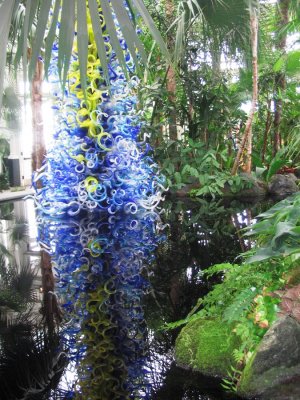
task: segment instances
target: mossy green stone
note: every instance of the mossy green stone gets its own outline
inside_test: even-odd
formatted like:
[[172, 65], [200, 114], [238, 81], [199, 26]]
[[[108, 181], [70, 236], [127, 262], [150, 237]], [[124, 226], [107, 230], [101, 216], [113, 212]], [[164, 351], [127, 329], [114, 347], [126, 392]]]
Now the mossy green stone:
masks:
[[183, 328], [177, 339], [175, 349], [175, 355], [177, 364], [184, 368], [189, 368], [207, 375], [225, 377], [231, 366], [235, 364], [232, 353], [234, 349], [238, 347], [238, 339], [232, 331], [232, 328], [220, 320], [214, 320], [200, 319], [189, 323]]

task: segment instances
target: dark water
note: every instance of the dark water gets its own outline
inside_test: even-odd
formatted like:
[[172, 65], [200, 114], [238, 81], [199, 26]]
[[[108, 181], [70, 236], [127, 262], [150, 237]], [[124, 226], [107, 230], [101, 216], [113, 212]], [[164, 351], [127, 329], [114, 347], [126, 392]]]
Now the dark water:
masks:
[[[169, 224], [164, 233], [165, 237], [156, 250], [155, 259], [144, 270], [139, 285], [130, 287], [130, 296], [134, 290], [135, 296], [142, 304], [134, 304], [135, 314], [144, 312], [143, 320], [131, 315], [131, 324], [126, 330], [131, 332], [133, 347], [121, 345], [122, 334], [115, 327], [112, 334], [121, 339], [114, 342], [114, 353], [127, 353], [120, 356], [128, 372], [124, 373], [125, 380], [130, 378], [132, 382], [126, 383], [127, 392], [136, 394], [128, 397], [121, 394], [115, 398], [171, 400], [198, 400], [237, 399], [237, 396], [224, 392], [218, 380], [206, 377], [178, 368], [174, 360], [174, 345], [178, 330], [161, 330], [165, 324], [185, 317], [195, 305], [198, 299], [208, 293], [217, 280], [206, 281], [201, 278], [201, 271], [216, 263], [234, 261], [241, 252], [249, 249], [250, 243], [241, 236], [240, 229], [246, 226], [266, 205], [246, 205], [235, 202], [225, 205], [220, 202], [179, 202], [175, 204], [165, 202], [164, 221]], [[51, 274], [41, 275], [39, 248], [35, 239], [38, 235], [33, 204], [31, 200], [0, 204], [1, 277], [0, 286], [1, 290], [0, 303], [1, 316], [0, 325], [0, 369], [1, 399], [68, 399], [77, 387], [77, 372], [74, 364], [66, 361], [72, 352], [69, 339], [64, 344], [64, 330], [62, 315], [67, 310], [60, 310], [60, 297], [50, 290], [46, 303], [43, 289], [52, 287]], [[132, 306], [125, 301], [129, 288], [120, 288], [125, 303], [116, 308], [114, 304], [108, 304], [114, 316], [118, 313], [118, 321], [122, 318], [128, 322], [128, 310]], [[77, 262], [69, 255], [68, 238], [58, 244], [58, 248], [63, 248], [65, 264]], [[123, 374], [114, 372], [112, 367], [109, 379], [122, 379]], [[103, 370], [108, 366], [102, 366], [103, 379], [100, 383], [105, 386], [108, 379]], [[92, 399], [111, 400], [106, 394]], [[46, 231], [52, 229], [53, 221], [46, 224]], [[9, 250], [14, 256], [13, 262], [5, 249]], [[9, 273], [9, 266], [15, 265], [13, 274]], [[48, 260], [44, 256], [43, 264], [46, 269]], [[75, 228], [70, 225], [70, 233]], [[104, 363], [110, 362], [108, 357]]]

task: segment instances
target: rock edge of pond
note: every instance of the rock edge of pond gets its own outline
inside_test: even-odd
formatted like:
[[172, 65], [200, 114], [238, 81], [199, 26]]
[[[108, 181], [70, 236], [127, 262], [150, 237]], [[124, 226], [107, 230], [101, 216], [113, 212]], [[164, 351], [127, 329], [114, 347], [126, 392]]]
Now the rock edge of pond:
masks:
[[[299, 181], [298, 177], [292, 173], [282, 174], [277, 174], [273, 176], [268, 183], [267, 183], [256, 178], [250, 174], [243, 173], [239, 175], [245, 180], [249, 182], [250, 187], [246, 187], [237, 193], [232, 192], [229, 185], [225, 185], [222, 198], [227, 199], [237, 199], [243, 201], [257, 201], [257, 199], [263, 199], [267, 197], [271, 197], [279, 200], [299, 191], [299, 186], [298, 188]], [[196, 189], [200, 189], [199, 182], [188, 184], [181, 189], [173, 192], [168, 195], [171, 197], [184, 198], [189, 197], [190, 190]]]
[[[293, 318], [286, 315], [278, 319], [271, 327], [262, 340], [243, 372], [238, 387], [237, 395], [244, 399], [277, 400], [299, 400], [300, 396], [300, 324]], [[209, 334], [210, 326], [207, 331], [207, 321], [199, 320], [187, 325], [181, 332], [176, 341], [176, 362], [179, 367], [210, 377], [225, 378], [232, 362], [232, 343], [224, 337], [225, 332], [221, 332], [219, 337], [215, 336], [203, 347], [203, 340]], [[211, 358], [209, 352], [216, 355]], [[221, 349], [218, 345], [223, 342]], [[203, 327], [199, 329], [203, 323]]]

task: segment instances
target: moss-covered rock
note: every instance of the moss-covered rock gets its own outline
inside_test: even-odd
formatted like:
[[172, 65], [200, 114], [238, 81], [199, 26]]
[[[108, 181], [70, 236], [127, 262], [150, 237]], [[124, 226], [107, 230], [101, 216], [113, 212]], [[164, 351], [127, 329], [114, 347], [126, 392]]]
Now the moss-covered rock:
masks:
[[181, 367], [190, 369], [201, 372], [203, 374], [212, 376], [225, 377], [231, 365], [235, 364], [232, 354], [234, 349], [238, 346], [238, 340], [230, 327], [220, 320], [201, 319], [188, 323], [182, 330], [177, 339], [175, 349], [175, 355], [177, 364]]

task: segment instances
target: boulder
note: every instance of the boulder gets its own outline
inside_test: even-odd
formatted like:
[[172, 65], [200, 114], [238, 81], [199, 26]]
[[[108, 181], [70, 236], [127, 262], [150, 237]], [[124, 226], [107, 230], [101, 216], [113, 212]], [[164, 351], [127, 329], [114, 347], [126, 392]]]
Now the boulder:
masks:
[[271, 178], [268, 189], [269, 194], [272, 196], [283, 198], [288, 196], [299, 191], [299, 189], [296, 182], [297, 181], [297, 177], [293, 174], [276, 174]]
[[177, 365], [183, 368], [199, 372], [205, 375], [217, 377], [223, 377], [227, 376], [230, 367], [236, 364], [233, 357], [233, 351], [239, 344], [237, 336], [231, 333], [232, 329], [222, 321], [217, 319], [198, 319], [187, 324], [180, 333], [176, 341], [175, 350], [175, 357]]
[[251, 359], [247, 364], [243, 372], [239, 385], [238, 393], [247, 398], [255, 397], [264, 400], [300, 400], [300, 324], [294, 319], [289, 316], [284, 316], [276, 321], [266, 334]]
[[294, 173], [298, 180], [299, 178], [300, 180], [300, 167], [299, 167], [297, 168], [296, 168]]

